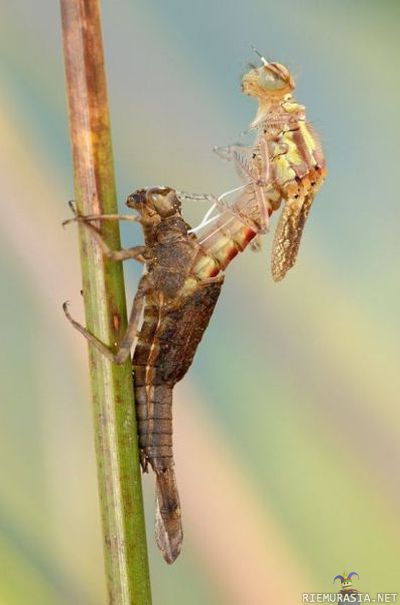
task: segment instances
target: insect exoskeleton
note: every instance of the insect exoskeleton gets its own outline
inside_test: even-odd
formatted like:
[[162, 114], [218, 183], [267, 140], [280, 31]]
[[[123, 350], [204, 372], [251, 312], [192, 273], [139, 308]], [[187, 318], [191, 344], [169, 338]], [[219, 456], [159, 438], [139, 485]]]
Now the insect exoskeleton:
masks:
[[181, 203], [176, 194], [175, 190], [168, 187], [151, 187], [153, 188], [142, 189], [138, 190], [129, 196], [126, 202], [127, 206], [140, 212], [140, 213], [144, 212], [149, 215], [152, 214], [157, 214], [164, 218], [180, 212], [181, 208]]

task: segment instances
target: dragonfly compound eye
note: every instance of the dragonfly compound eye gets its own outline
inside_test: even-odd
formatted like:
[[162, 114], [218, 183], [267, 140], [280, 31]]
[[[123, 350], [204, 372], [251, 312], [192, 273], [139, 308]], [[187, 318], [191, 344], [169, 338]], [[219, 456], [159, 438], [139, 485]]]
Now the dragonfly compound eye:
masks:
[[261, 98], [278, 95], [279, 96], [291, 93], [294, 89], [295, 85], [293, 78], [287, 68], [280, 64], [276, 63], [267, 63], [261, 67], [249, 71], [242, 79], [242, 90], [247, 94]]
[[269, 63], [269, 64], [259, 69], [259, 85], [266, 90], [277, 91], [286, 93], [293, 90], [295, 86], [293, 78], [285, 66], [277, 63]]

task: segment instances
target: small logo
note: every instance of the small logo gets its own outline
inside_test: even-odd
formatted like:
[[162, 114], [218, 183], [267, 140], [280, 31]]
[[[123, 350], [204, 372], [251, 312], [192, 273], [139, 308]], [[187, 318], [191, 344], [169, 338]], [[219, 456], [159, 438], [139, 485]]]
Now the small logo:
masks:
[[371, 593], [363, 593], [353, 587], [353, 580], [355, 577], [359, 578], [358, 572], [354, 571], [348, 573], [344, 572], [335, 576], [333, 582], [340, 581], [340, 589], [337, 593], [323, 592], [315, 593], [310, 592], [302, 594], [302, 603], [333, 603], [342, 605], [345, 603], [396, 603], [398, 598], [398, 593], [383, 592]]
[[343, 572], [343, 575], [337, 574], [333, 580], [333, 582], [339, 579], [341, 583], [341, 587], [340, 594], [357, 594], [359, 591], [353, 588], [353, 583], [352, 578], [356, 575], [359, 579], [359, 573], [353, 571], [348, 574], [345, 572]]

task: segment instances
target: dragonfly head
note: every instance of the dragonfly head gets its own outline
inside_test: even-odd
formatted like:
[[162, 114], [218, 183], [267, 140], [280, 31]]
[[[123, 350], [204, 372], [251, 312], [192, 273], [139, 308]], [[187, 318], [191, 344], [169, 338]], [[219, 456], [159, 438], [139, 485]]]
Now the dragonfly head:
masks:
[[157, 216], [165, 218], [179, 214], [181, 209], [181, 204], [174, 190], [168, 187], [156, 187], [152, 188], [144, 189], [135, 192], [128, 197], [127, 202], [128, 207], [135, 209], [143, 216], [150, 218]]
[[294, 79], [287, 68], [281, 64], [273, 62], [268, 62], [255, 48], [254, 50], [260, 58], [262, 63], [261, 67], [254, 67], [243, 76], [241, 84], [242, 90], [247, 95], [256, 97], [261, 100], [273, 100], [273, 98], [281, 97], [291, 93], [295, 87]]

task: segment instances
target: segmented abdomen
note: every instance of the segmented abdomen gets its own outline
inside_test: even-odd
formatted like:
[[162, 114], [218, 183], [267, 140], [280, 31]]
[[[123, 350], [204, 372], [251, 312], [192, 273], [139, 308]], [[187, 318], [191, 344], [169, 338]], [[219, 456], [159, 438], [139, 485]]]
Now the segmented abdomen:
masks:
[[135, 393], [141, 461], [143, 468], [149, 462], [155, 471], [163, 471], [173, 466], [172, 439], [172, 391], [174, 384], [183, 378], [191, 364], [198, 345], [208, 324], [218, 298], [222, 284], [222, 281], [204, 285], [199, 282], [185, 298], [179, 297], [172, 302], [164, 301], [161, 295], [158, 301], [146, 300], [143, 323], [133, 357], [133, 367], [135, 375]]
[[250, 207], [246, 208], [242, 216], [240, 215], [241, 205], [237, 202], [235, 205], [235, 211], [228, 209], [221, 214], [221, 216], [204, 231], [200, 239], [200, 250], [193, 266], [192, 272], [198, 279], [204, 279], [218, 275], [218, 273], [224, 270], [231, 261], [238, 253], [243, 251], [251, 241], [257, 234], [258, 227], [256, 223], [252, 228], [253, 214]]
[[142, 465], [145, 471], [148, 461], [155, 470], [164, 470], [173, 465], [172, 438], [172, 385], [164, 382], [159, 370], [160, 358], [160, 349], [159, 336], [164, 328], [165, 319], [162, 314], [162, 306], [147, 303], [145, 307], [143, 323], [138, 339], [133, 358], [136, 416], [137, 415], [140, 456]]

